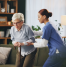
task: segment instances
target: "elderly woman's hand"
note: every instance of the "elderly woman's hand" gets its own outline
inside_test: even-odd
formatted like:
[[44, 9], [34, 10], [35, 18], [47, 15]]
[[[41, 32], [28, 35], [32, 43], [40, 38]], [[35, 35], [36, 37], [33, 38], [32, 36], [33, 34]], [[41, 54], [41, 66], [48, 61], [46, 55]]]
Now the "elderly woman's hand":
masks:
[[17, 42], [13, 44], [15, 45], [13, 46], [18, 46], [18, 42]]
[[18, 42], [18, 47], [25, 45], [23, 44], [25, 43], [22, 43]]
[[29, 44], [27, 46], [33, 45], [33, 43], [31, 42], [26, 42]]

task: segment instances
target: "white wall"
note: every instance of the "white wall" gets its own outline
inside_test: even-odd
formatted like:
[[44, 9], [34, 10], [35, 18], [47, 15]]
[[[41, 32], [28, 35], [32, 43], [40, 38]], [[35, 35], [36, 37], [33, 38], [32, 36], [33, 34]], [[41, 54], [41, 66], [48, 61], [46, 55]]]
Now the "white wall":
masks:
[[[56, 24], [61, 23], [61, 15], [66, 15], [66, 0], [26, 0], [26, 24], [31, 25], [29, 26], [35, 25], [33, 26], [39, 25], [41, 28], [45, 25], [44, 24], [40, 24], [38, 20], [38, 11], [41, 9], [45, 9], [43, 8], [48, 9], [48, 11], [53, 13], [53, 15], [50, 19], [49, 17], [50, 22], [51, 20], [54, 24], [58, 23]], [[64, 29], [65, 32], [65, 27], [63, 27]], [[54, 21], [57, 20], [57, 22]]]

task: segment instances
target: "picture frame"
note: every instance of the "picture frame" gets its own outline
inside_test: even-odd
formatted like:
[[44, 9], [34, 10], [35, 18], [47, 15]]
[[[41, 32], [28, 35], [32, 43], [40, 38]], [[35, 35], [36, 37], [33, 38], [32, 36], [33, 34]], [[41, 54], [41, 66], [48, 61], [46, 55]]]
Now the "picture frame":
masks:
[[0, 16], [0, 25], [7, 25], [7, 17], [5, 15], [4, 17]]

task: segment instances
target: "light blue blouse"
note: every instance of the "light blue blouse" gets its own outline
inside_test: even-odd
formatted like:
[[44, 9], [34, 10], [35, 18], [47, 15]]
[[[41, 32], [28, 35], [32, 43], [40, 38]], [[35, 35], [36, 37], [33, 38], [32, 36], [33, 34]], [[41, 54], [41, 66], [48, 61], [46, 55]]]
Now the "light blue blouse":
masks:
[[[14, 41], [22, 43], [23, 42], [27, 42], [29, 39], [29, 41], [32, 40], [30, 41], [35, 42], [35, 40], [33, 36], [34, 36], [34, 33], [33, 32], [28, 25], [24, 24], [23, 25], [20, 31], [18, 31], [13, 25], [11, 28], [10, 32], [11, 36], [11, 40]], [[35, 50], [35, 47], [33, 45], [29, 46], [23, 45], [25, 46], [21, 46], [21, 55], [24, 56], [29, 54]], [[20, 51], [20, 48], [18, 48], [18, 51]]]

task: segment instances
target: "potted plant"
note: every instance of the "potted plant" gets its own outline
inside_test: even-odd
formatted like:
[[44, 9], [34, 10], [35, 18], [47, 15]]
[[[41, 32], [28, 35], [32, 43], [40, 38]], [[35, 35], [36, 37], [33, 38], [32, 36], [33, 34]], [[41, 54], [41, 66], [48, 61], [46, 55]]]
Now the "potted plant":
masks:
[[[32, 30], [37, 31], [41, 30], [41, 29], [37, 24], [37, 27], [36, 27], [32, 25]], [[35, 38], [40, 38], [40, 36], [36, 36]]]
[[57, 23], [55, 23], [57, 27], [58, 32], [61, 34], [61, 29], [63, 29], [63, 26], [62, 28], [61, 23], [58, 23], [56, 19], [55, 22]]
[[61, 36], [62, 36], [63, 30], [63, 28], [59, 22], [58, 29], [58, 31]]

